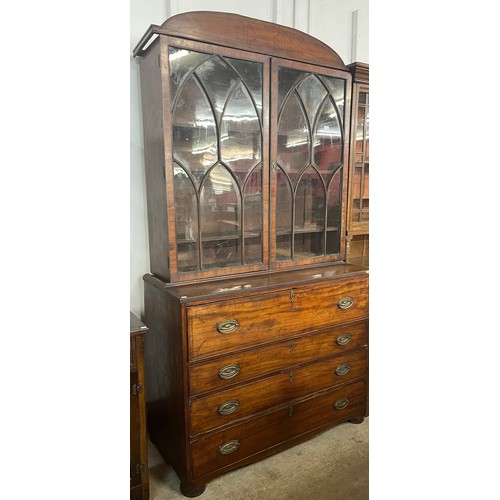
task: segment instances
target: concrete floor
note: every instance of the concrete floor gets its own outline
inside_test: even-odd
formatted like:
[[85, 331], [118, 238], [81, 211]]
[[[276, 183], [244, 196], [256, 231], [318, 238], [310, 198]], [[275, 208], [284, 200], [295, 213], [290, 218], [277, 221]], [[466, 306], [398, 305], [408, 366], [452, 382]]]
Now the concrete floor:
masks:
[[[256, 463], [232, 471], [208, 483], [206, 490], [199, 498], [203, 500], [368, 500], [368, 418], [358, 425], [347, 423], [339, 425], [304, 443]], [[150, 500], [178, 500], [187, 499], [179, 491], [179, 480], [169, 465], [165, 463], [155, 446], [148, 441], [149, 455]]]

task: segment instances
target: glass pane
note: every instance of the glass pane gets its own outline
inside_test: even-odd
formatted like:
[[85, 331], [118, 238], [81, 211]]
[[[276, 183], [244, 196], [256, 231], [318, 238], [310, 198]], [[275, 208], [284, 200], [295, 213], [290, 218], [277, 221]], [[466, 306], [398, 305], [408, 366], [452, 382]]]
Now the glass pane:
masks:
[[357, 199], [361, 198], [361, 191], [362, 169], [362, 164], [356, 162], [355, 166], [353, 179], [352, 188], [353, 189], [352, 194], [353, 198]]
[[297, 96], [294, 92], [289, 97], [284, 106], [279, 120], [278, 139], [278, 153], [277, 160], [281, 168], [289, 175], [292, 180], [296, 180], [299, 174], [309, 161], [309, 156], [310, 142], [307, 122], [303, 111]]
[[262, 215], [263, 211], [262, 188], [262, 165], [259, 165], [252, 173], [249, 177], [244, 190], [244, 196], [243, 200], [244, 206], [244, 263], [254, 263], [263, 261], [263, 242], [262, 238], [263, 230], [263, 220]]
[[365, 111], [365, 107], [359, 107], [358, 110], [356, 125], [356, 134], [355, 153], [362, 153], [364, 144], [364, 129]]
[[360, 92], [359, 95], [359, 103], [362, 104], [366, 104], [367, 102], [367, 93], [365, 92]]
[[257, 107], [259, 117], [262, 119], [262, 99], [263, 77], [263, 65], [260, 63], [228, 58], [226, 60], [234, 67], [249, 89]]
[[294, 70], [280, 67], [279, 69], [278, 84], [278, 110], [280, 110], [288, 93], [295, 85], [304, 75], [304, 73], [299, 71]]
[[178, 268], [180, 272], [195, 270], [199, 269], [198, 248], [198, 227], [197, 208], [198, 204], [195, 189], [186, 172], [178, 165], [174, 165], [174, 172], [175, 219], [176, 226], [177, 256]]
[[323, 183], [317, 172], [310, 166], [301, 178], [295, 196], [295, 230], [305, 230], [309, 231], [316, 230], [323, 230], [324, 226], [325, 208], [325, 191]]
[[170, 84], [171, 92], [171, 103], [174, 104], [178, 89], [183, 83], [183, 79], [187, 78], [194, 69], [210, 57], [210, 55], [186, 50], [173, 47], [169, 47]]
[[198, 182], [204, 174], [217, 160], [217, 135], [214, 117], [206, 96], [195, 78], [190, 77], [183, 85], [173, 110], [173, 144], [174, 158], [191, 172], [194, 179]]
[[241, 200], [238, 188], [234, 179], [225, 167], [219, 165], [212, 169], [203, 182], [200, 195], [200, 216], [202, 244], [202, 265], [204, 269], [214, 267], [223, 267], [241, 263], [241, 233], [240, 229], [241, 219]]
[[297, 259], [323, 255], [324, 241], [325, 201], [325, 192], [322, 180], [316, 171], [311, 167], [306, 170], [299, 183], [295, 196], [294, 258]]
[[334, 175], [330, 184], [328, 191], [327, 218], [327, 243], [326, 254], [336, 254], [340, 252], [341, 219], [341, 200], [342, 176], [343, 168], [341, 167]]
[[324, 179], [327, 184], [333, 174], [341, 164], [343, 151], [342, 136], [337, 114], [332, 101], [329, 98], [322, 107], [313, 141], [313, 152], [314, 162]]
[[240, 81], [236, 72], [224, 61], [218, 57], [214, 57], [201, 65], [196, 72], [208, 94], [210, 99], [214, 106], [217, 117], [217, 121], [219, 122], [229, 94], [235, 84]]
[[326, 84], [334, 100], [339, 112], [340, 116], [340, 120], [343, 126], [344, 120], [344, 114], [345, 92], [345, 80], [333, 77], [321, 76], [322, 81]]
[[366, 110], [365, 129], [365, 159], [367, 160], [369, 157], [369, 109], [367, 106]]
[[238, 178], [240, 183], [243, 184], [248, 173], [255, 165], [261, 161], [261, 130], [259, 120], [254, 106], [244, 85], [240, 83], [236, 90], [231, 96], [223, 115], [221, 133], [221, 158], [232, 170]]
[[297, 91], [308, 114], [310, 128], [312, 128], [317, 113], [319, 108], [327, 94], [325, 89], [316, 76], [310, 75], [299, 84]]
[[363, 198], [368, 200], [369, 196], [369, 164], [365, 163], [363, 172], [364, 176], [363, 193]]
[[278, 166], [277, 175], [276, 212], [276, 256], [277, 260], [291, 260], [291, 241], [292, 219], [292, 190], [288, 179], [285, 173]]

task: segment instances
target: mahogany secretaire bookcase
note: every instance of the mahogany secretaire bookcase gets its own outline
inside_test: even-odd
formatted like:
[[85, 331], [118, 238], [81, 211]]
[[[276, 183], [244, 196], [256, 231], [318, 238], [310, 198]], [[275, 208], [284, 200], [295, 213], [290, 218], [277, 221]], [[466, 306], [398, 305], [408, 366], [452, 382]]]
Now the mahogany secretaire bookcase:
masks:
[[145, 324], [150, 328], [145, 344], [149, 436], [179, 476], [183, 495], [193, 497], [202, 494], [208, 482], [223, 473], [285, 449], [344, 421], [361, 422], [366, 414], [368, 362], [368, 270], [346, 262], [347, 199], [352, 76], [336, 52], [317, 39], [290, 28], [233, 14], [210, 12], [190, 12], [170, 18], [160, 26], [151, 26], [133, 51], [140, 63], [151, 273], [145, 276]]

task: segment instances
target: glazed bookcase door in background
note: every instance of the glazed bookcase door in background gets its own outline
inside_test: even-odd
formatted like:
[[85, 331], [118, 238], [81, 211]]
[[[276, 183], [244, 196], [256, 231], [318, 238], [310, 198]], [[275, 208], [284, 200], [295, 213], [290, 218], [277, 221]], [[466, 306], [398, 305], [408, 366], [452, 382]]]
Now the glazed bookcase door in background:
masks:
[[348, 141], [351, 76], [343, 72], [300, 63], [276, 59], [272, 61], [271, 137], [271, 259], [272, 267], [287, 267], [342, 260], [345, 254], [346, 199], [344, 186], [347, 181]]
[[353, 86], [351, 132], [352, 137], [351, 144], [349, 199], [349, 206], [347, 230], [347, 245], [346, 260], [353, 263], [368, 266], [369, 254], [369, 65], [362, 63], [354, 63], [349, 66], [353, 76]]
[[167, 184], [172, 185], [175, 223], [170, 229], [170, 241], [174, 241], [176, 275], [188, 278], [249, 271], [267, 268], [268, 256], [268, 213], [267, 108], [267, 58], [228, 49], [217, 48], [170, 38], [168, 49], [171, 131], [172, 168], [167, 171]]

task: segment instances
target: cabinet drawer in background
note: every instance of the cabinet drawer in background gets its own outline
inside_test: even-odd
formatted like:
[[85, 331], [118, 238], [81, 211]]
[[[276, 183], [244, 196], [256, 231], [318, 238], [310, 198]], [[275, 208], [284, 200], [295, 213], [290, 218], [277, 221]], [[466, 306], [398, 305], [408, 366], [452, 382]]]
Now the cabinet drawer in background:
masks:
[[233, 427], [191, 442], [193, 470], [195, 475], [199, 476], [237, 462], [258, 452], [284, 442], [289, 439], [322, 426], [360, 417], [364, 415], [366, 396], [366, 382], [362, 380], [354, 383], [345, 385], [338, 389], [278, 411], [240, 424]]
[[191, 433], [194, 434], [208, 431], [236, 420], [309, 395], [315, 392], [345, 383], [356, 378], [367, 376], [367, 368], [368, 352], [366, 348], [353, 353], [349, 353], [304, 365], [295, 366], [271, 376], [251, 383], [233, 387], [202, 398], [194, 399], [191, 403]]
[[202, 357], [229, 352], [247, 346], [279, 340], [293, 335], [321, 329], [337, 323], [345, 323], [368, 317], [368, 276], [362, 276], [349, 280], [339, 280], [307, 287], [303, 286], [293, 287], [278, 292], [252, 296], [241, 299], [215, 302], [187, 308], [189, 357], [192, 360]]
[[224, 356], [215, 360], [189, 365], [189, 388], [191, 396], [215, 389], [228, 387], [264, 375], [291, 365], [296, 364], [365, 346], [368, 342], [368, 321], [364, 320], [360, 322], [333, 327], [316, 334], [310, 334], [253, 350]]

